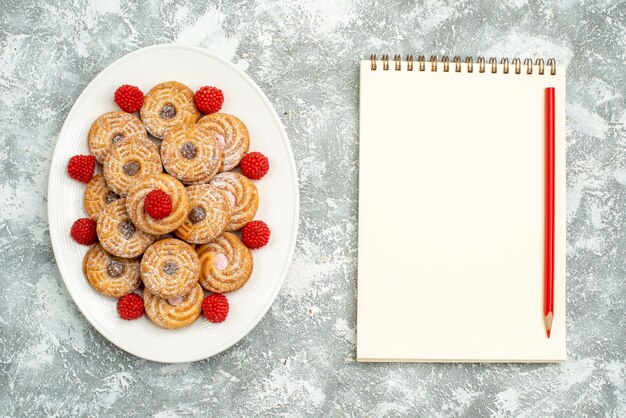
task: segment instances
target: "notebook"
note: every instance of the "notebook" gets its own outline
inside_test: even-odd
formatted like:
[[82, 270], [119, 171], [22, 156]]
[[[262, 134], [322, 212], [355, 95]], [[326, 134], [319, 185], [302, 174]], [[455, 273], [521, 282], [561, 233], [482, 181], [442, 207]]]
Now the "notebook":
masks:
[[[565, 174], [565, 69], [551, 60], [466, 59], [442, 57], [373, 58], [360, 62], [360, 103], [358, 255], [357, 361], [471, 362], [558, 362], [566, 359], [565, 330], [566, 183]], [[555, 87], [555, 246], [554, 317], [551, 338], [546, 337], [543, 310], [545, 137], [544, 89]]]

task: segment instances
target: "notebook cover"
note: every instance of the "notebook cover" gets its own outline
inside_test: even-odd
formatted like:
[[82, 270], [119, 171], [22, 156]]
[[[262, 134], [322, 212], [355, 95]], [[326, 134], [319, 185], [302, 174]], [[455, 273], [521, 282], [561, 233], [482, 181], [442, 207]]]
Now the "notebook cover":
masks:
[[[459, 72], [432, 71], [428, 62], [424, 71], [407, 71], [405, 61], [397, 72], [391, 62], [390, 70], [371, 70], [369, 60], [360, 63], [360, 134], [358, 267], [357, 361], [487, 362], [552, 362], [565, 360], [565, 260], [566, 238], [565, 171], [565, 68], [557, 67], [556, 75], [525, 74], [503, 73], [501, 64], [495, 73], [468, 72], [465, 63]], [[546, 336], [543, 318], [544, 168], [544, 87], [556, 87], [556, 173], [555, 316], [550, 340]]]

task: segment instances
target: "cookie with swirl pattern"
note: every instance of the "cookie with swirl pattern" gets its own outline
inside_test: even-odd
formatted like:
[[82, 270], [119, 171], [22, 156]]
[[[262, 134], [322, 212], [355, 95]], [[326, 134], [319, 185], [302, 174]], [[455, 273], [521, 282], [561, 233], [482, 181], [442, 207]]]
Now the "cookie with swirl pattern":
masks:
[[229, 172], [225, 173], [220, 173], [209, 183], [225, 191], [231, 204], [231, 220], [226, 229], [228, 231], [234, 231], [240, 229], [253, 219], [258, 209], [259, 201], [258, 192], [254, 183], [246, 177], [236, 172]]
[[155, 295], [148, 290], [144, 290], [144, 306], [147, 316], [157, 325], [164, 328], [172, 329], [181, 328], [190, 325], [197, 319], [201, 312], [201, 308], [204, 298], [204, 294], [200, 285], [196, 282], [191, 288], [189, 292], [182, 297], [166, 300]]
[[97, 236], [102, 246], [110, 253], [116, 256], [124, 258], [134, 258], [144, 253], [149, 246], [155, 241], [156, 236], [149, 234], [137, 229], [127, 213], [125, 199], [121, 198], [108, 204], [101, 213], [97, 223]]
[[146, 130], [142, 122], [135, 116], [130, 113], [115, 111], [106, 113], [97, 118], [91, 126], [88, 136], [88, 146], [91, 154], [95, 156], [98, 162], [103, 163], [110, 151], [114, 146], [124, 142], [138, 140], [148, 140]]
[[209, 242], [221, 235], [223, 233], [230, 222], [231, 217], [230, 213], [231, 209], [227, 195], [222, 190], [209, 184], [200, 184], [187, 187], [189, 198], [188, 214], [185, 220], [175, 232], [178, 237], [190, 243], [200, 244]]
[[[176, 230], [184, 221], [188, 211], [189, 199], [187, 191], [182, 183], [173, 177], [167, 174], [149, 174], [142, 177], [129, 188], [126, 200], [126, 207], [129, 215], [134, 224], [141, 230], [148, 233], [156, 235], [162, 235]], [[164, 218], [160, 219], [152, 218], [144, 209], [144, 204], [146, 196], [153, 190], [162, 190], [170, 196], [172, 203], [172, 212]]]
[[181, 297], [188, 293], [194, 284], [197, 284], [200, 273], [200, 265], [198, 257], [194, 250], [186, 243], [178, 239], [169, 238], [155, 242], [146, 252], [141, 259], [141, 276], [146, 289], [153, 294], [164, 299], [169, 299]]
[[193, 99], [194, 94], [192, 90], [184, 84], [174, 81], [170, 81], [159, 84], [151, 89], [149, 93], [145, 96], [140, 112], [141, 119], [149, 133], [157, 138], [163, 139], [165, 135], [170, 129], [183, 125], [192, 125], [198, 120], [200, 113], [196, 108]]
[[201, 265], [201, 274], [199, 282], [203, 287], [209, 291], [217, 293], [223, 293], [235, 291], [244, 285], [250, 277], [253, 269], [253, 260], [251, 252], [241, 241], [236, 235], [226, 232], [221, 236], [209, 243], [200, 245], [196, 247], [196, 251], [199, 257]]
[[157, 145], [151, 141], [147, 140], [125, 142], [113, 148], [105, 160], [103, 167], [103, 171], [107, 185], [115, 192], [122, 196], [126, 196], [128, 189], [141, 177], [148, 174], [157, 174], [162, 173], [163, 169], [159, 152]]
[[215, 131], [211, 127], [196, 124], [192, 126], [183, 125], [172, 128], [165, 136], [161, 146], [161, 156], [164, 167], [169, 174], [186, 184], [204, 183], [210, 181], [217, 173], [222, 165], [224, 157], [223, 150], [215, 135]]
[[103, 174], [97, 174], [90, 180], [86, 187], [83, 199], [84, 208], [89, 217], [97, 221], [103, 209], [110, 203], [120, 198], [120, 196], [109, 188], [104, 178]]
[[131, 292], [139, 287], [140, 283], [140, 263], [138, 258], [127, 259], [114, 256], [109, 253], [99, 244], [95, 244], [86, 253], [83, 260], [83, 273], [87, 280], [94, 289], [105, 296], [114, 297], [118, 298]]
[[224, 161], [220, 171], [228, 171], [236, 167], [249, 150], [250, 142], [250, 136], [247, 128], [245, 124], [235, 116], [224, 113], [213, 113], [202, 117], [198, 122], [199, 125], [209, 127], [215, 132], [215, 136], [220, 142], [224, 150]]

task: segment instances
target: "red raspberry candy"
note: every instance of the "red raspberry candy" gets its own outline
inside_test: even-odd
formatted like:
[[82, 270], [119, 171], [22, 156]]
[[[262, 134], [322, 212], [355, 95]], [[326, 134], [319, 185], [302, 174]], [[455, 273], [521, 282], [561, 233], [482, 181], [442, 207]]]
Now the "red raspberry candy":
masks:
[[255, 220], [250, 222], [242, 228], [242, 241], [248, 248], [252, 249], [256, 249], [260, 248], [264, 246], [268, 243], [270, 236], [270, 230], [266, 223], [262, 221]]
[[194, 102], [197, 108], [201, 113], [208, 114], [218, 112], [221, 108], [223, 104], [224, 100], [224, 96], [222, 90], [215, 87], [209, 86], [204, 86], [197, 91], [194, 96]]
[[168, 216], [172, 213], [172, 202], [171, 198], [167, 193], [160, 189], [156, 189], [149, 192], [145, 199], [144, 204], [144, 211], [154, 219], [162, 219]]
[[144, 312], [144, 307], [143, 298], [137, 294], [131, 293], [120, 298], [117, 303], [117, 310], [120, 317], [125, 320], [132, 320], [140, 318]]
[[227, 298], [223, 294], [219, 294], [215, 293], [217, 294], [212, 294], [206, 297], [202, 304], [202, 309], [205, 316], [210, 322], [214, 323], [218, 323], [222, 322], [227, 318], [229, 311], [229, 304]]
[[97, 238], [96, 227], [96, 222], [91, 219], [87, 218], [81, 218], [76, 220], [72, 226], [70, 233], [73, 239], [78, 243], [84, 245], [90, 245], [96, 242]]
[[95, 168], [96, 160], [94, 156], [90, 155], [76, 155], [71, 157], [68, 163], [67, 170], [70, 177], [74, 179], [84, 183], [88, 183], [91, 179]]
[[269, 170], [269, 163], [268, 158], [259, 152], [252, 152], [243, 157], [240, 163], [240, 167], [243, 174], [247, 177], [251, 179], [256, 180], [261, 179]]
[[122, 85], [115, 91], [114, 96], [114, 101], [120, 108], [122, 110], [129, 113], [133, 113], [139, 111], [143, 103], [144, 99], [144, 94], [138, 87], [130, 85]]

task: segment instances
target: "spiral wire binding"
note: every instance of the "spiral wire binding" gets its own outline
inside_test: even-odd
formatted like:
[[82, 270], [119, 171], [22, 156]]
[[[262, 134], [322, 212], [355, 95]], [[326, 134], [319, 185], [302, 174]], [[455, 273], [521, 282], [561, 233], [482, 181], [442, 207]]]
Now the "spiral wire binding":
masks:
[[491, 66], [491, 73], [497, 73], [497, 60], [495, 57], [491, 57], [490, 59], [489, 57], [489, 63]]
[[[556, 75], [556, 62], [554, 58], [550, 58], [545, 61], [540, 58], [536, 59], [533, 65], [533, 60], [529, 58], [525, 58], [523, 64], [526, 68], [526, 74], [533, 75], [533, 68], [537, 66], [537, 74], [544, 75], [546, 66], [550, 67], [550, 75]], [[439, 59], [437, 55], [431, 55], [429, 60], [431, 68], [431, 72], [437, 72], [440, 61], [444, 72], [450, 72], [450, 61], [449, 56], [445, 55]], [[512, 58], [511, 63], [515, 74], [521, 74], [522, 66], [522, 62], [520, 58]], [[417, 55], [417, 71], [425, 71], [426, 67], [426, 59], [425, 55]], [[477, 57], [476, 61], [479, 73], [484, 73], [486, 69], [486, 62], [484, 57]], [[496, 57], [490, 57], [487, 62], [490, 66], [491, 73], [497, 73], [498, 69], [498, 62]], [[393, 57], [395, 71], [401, 71], [402, 67], [402, 59], [401, 55], [397, 54]], [[414, 71], [414, 59], [413, 55], [407, 55], [405, 61], [407, 71]], [[468, 55], [465, 60], [467, 72], [472, 73], [474, 70], [474, 58]], [[452, 60], [454, 64], [454, 71], [459, 72], [463, 71], [461, 65], [462, 61], [460, 56], [454, 56]], [[509, 58], [502, 58], [500, 62], [503, 74], [509, 74]], [[371, 54], [370, 59], [370, 63], [371, 70], [376, 71], [378, 67], [377, 54]], [[381, 56], [382, 68], [385, 71], [389, 70], [389, 55], [385, 54]]]
[[477, 61], [479, 65], [479, 71], [480, 73], [484, 73], [485, 69], [485, 61], [484, 57], [479, 57], [478, 56]]
[[442, 57], [443, 66], [443, 70], [444, 72], [448, 72], [449, 70], [449, 57], [447, 56], [443, 56], [445, 57]]
[[501, 61], [501, 63], [503, 67], [503, 72], [504, 74], [508, 74], [509, 72], [509, 62], [508, 58], [502, 58]]
[[461, 72], [461, 60], [460, 56], [455, 56], [453, 60], [455, 63], [455, 71], [457, 72]]
[[527, 69], [527, 74], [532, 74], [533, 69], [532, 68], [532, 59], [527, 58], [525, 59], [524, 60], [524, 65], [526, 65]]

